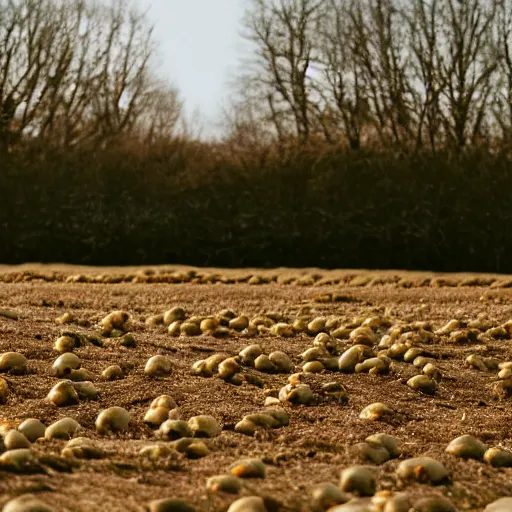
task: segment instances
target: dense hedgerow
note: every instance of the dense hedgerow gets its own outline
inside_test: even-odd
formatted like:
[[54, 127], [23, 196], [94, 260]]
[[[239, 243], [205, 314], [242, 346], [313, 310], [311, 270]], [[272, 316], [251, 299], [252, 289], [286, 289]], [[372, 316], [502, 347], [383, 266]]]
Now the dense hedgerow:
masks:
[[33, 150], [7, 155], [0, 163], [0, 262], [11, 263], [31, 261], [112, 265], [172, 263], [215, 266], [313, 266], [329, 268], [388, 268], [512, 272], [512, 208], [510, 198], [512, 167], [507, 156], [477, 149], [464, 153], [406, 154], [378, 151], [351, 152], [336, 148], [294, 148], [281, 153], [253, 155], [248, 159], [236, 159], [232, 154], [207, 144], [177, 143], [147, 153], [124, 149], [81, 151], [64, 154]]

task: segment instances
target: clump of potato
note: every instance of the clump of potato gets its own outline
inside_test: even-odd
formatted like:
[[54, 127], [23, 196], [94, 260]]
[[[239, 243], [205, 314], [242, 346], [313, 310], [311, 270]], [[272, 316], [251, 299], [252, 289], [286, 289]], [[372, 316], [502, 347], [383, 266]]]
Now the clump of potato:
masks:
[[309, 385], [301, 383], [301, 379], [300, 374], [294, 374], [288, 379], [289, 383], [280, 389], [279, 394], [279, 400], [282, 402], [287, 402], [296, 405], [312, 405], [317, 402], [317, 398], [311, 389]]
[[330, 355], [326, 348], [322, 345], [323, 346], [314, 346], [305, 350], [300, 356], [304, 363], [319, 361], [330, 356]]
[[219, 424], [215, 418], [209, 415], [200, 415], [189, 418], [188, 425], [189, 428], [192, 433], [193, 437], [201, 437], [210, 438], [218, 436], [221, 432], [221, 428]]
[[163, 498], [165, 499], [154, 500], [150, 502], [148, 508], [149, 512], [196, 512], [195, 508], [184, 501], [180, 499], [170, 498]]
[[238, 494], [242, 489], [244, 485], [243, 480], [237, 477], [230, 475], [216, 475], [208, 479], [206, 485], [207, 491], [213, 493], [219, 493], [221, 492], [231, 494]]
[[241, 370], [239, 363], [239, 357], [232, 357], [223, 360], [219, 363], [218, 368], [218, 374], [220, 378], [226, 381], [232, 380]]
[[292, 325], [288, 324], [284, 322], [280, 322], [273, 325], [270, 330], [270, 333], [275, 336], [287, 338], [295, 336], [295, 331]]
[[192, 374], [195, 375], [205, 377], [211, 377], [215, 374], [224, 381], [236, 385], [241, 385], [243, 382], [243, 378], [241, 374], [242, 369], [240, 365], [240, 356], [232, 357], [227, 354], [217, 353], [219, 354], [214, 354], [206, 359], [197, 361], [192, 366]]
[[366, 326], [362, 326], [355, 329], [350, 333], [349, 337], [350, 341], [356, 345], [363, 345], [367, 346], [372, 347], [377, 343], [377, 338], [375, 334], [372, 329]]
[[33, 418], [28, 418], [21, 423], [18, 427], [18, 431], [25, 435], [26, 438], [32, 443], [45, 436], [46, 427], [39, 419]]
[[257, 358], [264, 353], [260, 345], [253, 344], [246, 347], [240, 351], [239, 355], [241, 359], [241, 362], [247, 366], [253, 367]]
[[483, 372], [487, 372], [488, 368], [483, 358], [480, 356], [476, 354], [471, 354], [466, 358], [465, 363], [468, 366], [472, 368]]
[[114, 311], [106, 316], [100, 321], [100, 325], [103, 330], [103, 334], [108, 336], [112, 335], [114, 331], [117, 331], [123, 333], [128, 331], [130, 327], [131, 321], [131, 316], [127, 312], [123, 311]]
[[[315, 337], [313, 341], [313, 347], [320, 347], [324, 349], [328, 353], [334, 352], [337, 348], [337, 342], [335, 338], [330, 335], [326, 333], [322, 332]], [[327, 322], [326, 328], [329, 329]]]
[[63, 354], [57, 358], [54, 362], [52, 366], [52, 374], [55, 376], [60, 378], [68, 376], [72, 370], [78, 370], [81, 366], [81, 361], [79, 357], [73, 353], [69, 352]]
[[26, 372], [28, 364], [28, 360], [23, 354], [16, 352], [7, 352], [0, 355], [0, 372], [5, 372], [15, 374], [22, 374]]
[[200, 329], [203, 334], [212, 334], [219, 326], [219, 322], [216, 318], [212, 317], [208, 317], [200, 321]]
[[68, 312], [64, 312], [64, 313], [55, 319], [55, 323], [60, 324], [69, 324], [75, 322], [75, 317], [73, 313]]
[[265, 465], [261, 459], [253, 458], [248, 459], [243, 459], [236, 462], [232, 464], [229, 468], [230, 474], [236, 477], [241, 478], [265, 478], [266, 474]]
[[46, 428], [44, 435], [45, 439], [63, 439], [67, 440], [71, 438], [81, 427], [79, 423], [74, 419], [69, 417], [65, 417], [53, 423]]
[[152, 377], [159, 377], [171, 375], [173, 367], [171, 359], [166, 356], [160, 355], [155, 355], [150, 358], [146, 363], [144, 371], [145, 375]]
[[412, 389], [428, 395], [434, 395], [437, 389], [438, 385], [436, 381], [427, 375], [417, 375], [407, 380], [407, 385]]
[[62, 354], [68, 352], [72, 352], [76, 348], [81, 347], [81, 336], [73, 332], [64, 332], [57, 338], [54, 344], [54, 349], [58, 352]]
[[157, 433], [162, 439], [169, 440], [175, 440], [183, 438], [191, 438], [193, 435], [193, 433], [189, 426], [187, 422], [182, 420], [176, 419], [168, 419], [161, 424]]
[[70, 381], [61, 381], [53, 387], [50, 391], [47, 397], [48, 400], [58, 407], [62, 407], [66, 406], [75, 405], [79, 403], [79, 398], [77, 393], [75, 389]]
[[95, 424], [97, 429], [100, 434], [109, 434], [127, 431], [131, 420], [131, 415], [122, 407], [115, 406], [102, 410], [97, 417]]
[[247, 496], [239, 499], [233, 502], [228, 509], [227, 512], [268, 512], [264, 501], [261, 497], [255, 496]]
[[327, 397], [341, 404], [347, 404], [349, 399], [348, 395], [348, 391], [346, 387], [342, 384], [338, 382], [328, 382], [322, 385], [322, 393]]
[[382, 433], [368, 436], [363, 443], [358, 443], [352, 447], [352, 452], [356, 454], [362, 461], [364, 461], [379, 465], [387, 461], [400, 455], [400, 451], [398, 447], [398, 441], [392, 436]]
[[246, 330], [249, 325], [249, 319], [246, 315], [242, 315], [230, 319], [228, 325], [229, 328], [240, 332]]
[[428, 363], [423, 367], [422, 372], [423, 374], [429, 377], [439, 384], [442, 380], [442, 374], [440, 370], [433, 364], [432, 363]]
[[370, 375], [385, 374], [388, 372], [390, 365], [390, 360], [388, 357], [381, 355], [383, 356], [374, 357], [366, 359], [362, 362], [357, 364], [354, 369], [356, 373], [369, 373]]
[[452, 319], [447, 323], [437, 330], [435, 332], [436, 335], [449, 335], [454, 331], [460, 328], [462, 326], [461, 325], [460, 321], [456, 319]]
[[502, 399], [506, 399], [512, 397], [512, 377], [507, 379], [500, 380], [495, 382], [492, 388], [493, 395], [497, 398]]
[[242, 420], [235, 425], [235, 432], [247, 435], [252, 436], [259, 430], [263, 429], [277, 429], [289, 425], [289, 415], [282, 408], [269, 408], [255, 413], [246, 415]]
[[252, 366], [257, 370], [264, 373], [287, 373], [293, 370], [294, 364], [288, 355], [281, 351], [275, 351], [267, 355], [262, 353], [263, 351], [259, 345], [251, 345], [239, 352], [240, 361], [247, 366]]
[[210, 451], [206, 444], [202, 440], [195, 439], [188, 437], [179, 438], [172, 442], [170, 446], [174, 449], [179, 453], [183, 453], [185, 455], [190, 459], [197, 459], [205, 457], [209, 455]]
[[144, 418], [144, 422], [148, 424], [153, 427], [160, 427], [161, 424], [169, 418], [169, 413], [177, 407], [176, 403], [172, 397], [168, 395], [161, 395], [153, 400]]
[[9, 392], [9, 388], [8, 384], [6, 380], [2, 378], [0, 378], [0, 404], [2, 404], [6, 402]]
[[484, 461], [492, 466], [497, 467], [512, 467], [512, 451], [497, 447], [493, 447], [486, 450], [483, 457]]
[[80, 459], [100, 459], [104, 457], [105, 453], [103, 449], [95, 445], [91, 439], [84, 437], [76, 437], [78, 438], [71, 439], [61, 451], [61, 456], [68, 458], [70, 457]]
[[221, 362], [229, 358], [230, 354], [218, 353], [211, 356], [204, 360], [200, 360], [195, 362], [192, 367], [192, 374], [205, 377], [211, 377], [218, 372], [219, 366]]
[[498, 340], [501, 339], [505, 339], [509, 337], [510, 336], [509, 331], [509, 330], [502, 326], [496, 326], [498, 327], [493, 327], [488, 329], [484, 333], [486, 337]]
[[19, 448], [5, 451], [0, 457], [0, 468], [10, 471], [19, 472], [31, 472], [39, 468], [39, 466], [36, 453], [30, 448]]
[[101, 377], [103, 380], [110, 381], [122, 379], [124, 378], [124, 373], [122, 369], [119, 365], [111, 365], [104, 369], [101, 374]]
[[88, 381], [83, 381], [79, 382], [74, 382], [73, 385], [74, 388], [77, 393], [80, 400], [94, 400], [98, 399], [99, 395], [98, 391], [92, 382]]
[[370, 421], [384, 421], [393, 417], [395, 413], [392, 409], [385, 404], [377, 402], [378, 403], [373, 403], [365, 407], [360, 413], [359, 418]]
[[373, 468], [366, 466], [354, 466], [343, 470], [341, 474], [339, 488], [344, 492], [348, 492], [364, 496], [371, 496], [375, 494], [376, 486], [376, 480]]
[[357, 365], [367, 359], [371, 358], [373, 354], [370, 348], [365, 345], [357, 344], [344, 351], [339, 358], [338, 363], [338, 367], [341, 372], [348, 373], [354, 373]]
[[164, 325], [164, 314], [156, 314], [154, 315], [150, 315], [150, 316], [146, 318], [145, 323], [147, 326], [159, 326]]
[[186, 320], [186, 313], [183, 307], [176, 306], [163, 313], [162, 319], [162, 323], [167, 326], [171, 325], [173, 322]]
[[2, 510], [4, 512], [52, 512], [56, 511], [52, 507], [48, 505], [43, 501], [38, 498], [33, 494], [22, 494], [24, 495], [12, 499], [5, 504]]
[[441, 462], [429, 457], [417, 457], [402, 461], [398, 466], [396, 472], [397, 477], [404, 481], [409, 480], [415, 480], [419, 482], [438, 484], [444, 481], [449, 477], [449, 473]]
[[341, 491], [340, 487], [331, 483], [324, 483], [316, 485], [310, 489], [309, 494], [310, 498], [309, 503], [313, 512], [323, 512], [330, 508], [347, 502], [350, 500], [350, 496]]
[[254, 368], [260, 372], [269, 373], [276, 373], [278, 369], [266, 354], [262, 354], [258, 356], [254, 362]]
[[31, 443], [23, 433], [16, 430], [10, 430], [3, 436], [3, 442], [6, 450], [12, 450], [19, 449], [30, 448]]

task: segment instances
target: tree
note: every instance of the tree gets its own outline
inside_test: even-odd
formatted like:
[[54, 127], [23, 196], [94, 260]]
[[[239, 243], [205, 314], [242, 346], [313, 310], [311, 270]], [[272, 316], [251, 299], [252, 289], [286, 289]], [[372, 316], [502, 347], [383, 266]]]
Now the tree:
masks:
[[[154, 76], [153, 61], [154, 45], [151, 26], [144, 15], [131, 3], [124, 1], [96, 2], [83, 0], [0, 0], [0, 147], [5, 150], [21, 142], [23, 138], [37, 138], [62, 148], [83, 144], [108, 144], [120, 136], [129, 134], [140, 128], [143, 117], [166, 99], [165, 108], [170, 110], [165, 124], [161, 116], [159, 128], [169, 132], [177, 122], [169, 122], [179, 116], [181, 103], [177, 100], [177, 91], [159, 85]], [[158, 128], [156, 118], [152, 133]]]
[[443, 117], [447, 137], [458, 147], [463, 148], [468, 141], [475, 142], [482, 135], [489, 108], [489, 101], [493, 84], [493, 76], [498, 69], [499, 61], [493, 38], [496, 26], [498, 10], [497, 0], [489, 0], [485, 2], [478, 0], [445, 0], [446, 8], [438, 18], [437, 24], [441, 34], [441, 41], [439, 45], [441, 79], [446, 85], [441, 92], [444, 100]]
[[447, 86], [445, 76], [441, 71], [442, 67], [440, 50], [441, 46], [438, 23], [442, 16], [443, 0], [414, 0], [403, 11], [410, 35], [408, 39], [411, 58], [412, 80], [411, 95], [416, 127], [415, 144], [416, 149], [425, 147], [425, 135], [431, 150], [435, 151], [443, 136], [443, 129], [441, 111], [441, 95]]
[[495, 82], [495, 90], [496, 92], [493, 107], [494, 118], [498, 125], [501, 136], [508, 147], [512, 141], [512, 0], [500, 0], [497, 5], [496, 53], [499, 57], [498, 64], [498, 76]]
[[363, 71], [358, 57], [361, 53], [360, 41], [357, 36], [350, 10], [354, 8], [354, 3], [340, 0], [330, 0], [326, 3], [324, 14], [319, 23], [321, 76], [317, 86], [318, 93], [323, 99], [322, 111], [317, 113], [328, 140], [333, 141], [339, 140], [340, 133], [347, 140], [351, 149], [360, 149], [364, 127], [372, 122], [367, 96], [363, 90]]
[[374, 115], [374, 125], [383, 143], [403, 144], [410, 140], [412, 120], [410, 113], [410, 85], [407, 70], [410, 56], [403, 46], [407, 39], [399, 2], [392, 0], [364, 0], [360, 2], [353, 0], [351, 4], [350, 15], [357, 40], [357, 57], [362, 73], [362, 86]]
[[252, 0], [251, 7], [247, 10], [245, 20], [245, 36], [254, 46], [256, 54], [253, 72], [243, 80], [245, 85], [251, 84], [253, 90], [265, 107], [268, 119], [272, 124], [278, 137], [283, 140], [293, 133], [301, 143], [307, 142], [311, 136], [312, 122], [312, 75], [315, 58], [314, 33], [323, 0]]

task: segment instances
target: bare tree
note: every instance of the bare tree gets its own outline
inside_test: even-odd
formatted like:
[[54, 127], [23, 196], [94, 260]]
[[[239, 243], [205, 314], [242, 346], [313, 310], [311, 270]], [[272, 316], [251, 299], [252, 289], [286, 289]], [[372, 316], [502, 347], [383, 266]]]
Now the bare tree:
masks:
[[55, 94], [62, 80], [69, 62], [70, 47], [61, 41], [60, 34], [63, 10], [59, 7], [54, 9], [52, 4], [45, 0], [1, 0], [0, 6], [0, 146], [5, 149], [20, 138], [21, 134], [30, 128], [35, 129], [34, 123], [45, 103]]
[[307, 142], [311, 134], [312, 74], [315, 48], [313, 42], [314, 30], [323, 0], [252, 0], [251, 6], [247, 11], [245, 19], [245, 36], [255, 47], [257, 55], [254, 72], [247, 79], [255, 85], [262, 102], [265, 102], [269, 120], [273, 125], [279, 137], [284, 139], [292, 130], [301, 142]]
[[497, 4], [498, 11], [495, 36], [496, 34], [496, 52], [499, 57], [498, 68], [498, 76], [495, 81], [495, 90], [496, 92], [493, 104], [493, 109], [494, 119], [499, 127], [500, 135], [508, 147], [512, 142], [512, 0], [500, 0]]
[[321, 78], [317, 83], [317, 90], [323, 101], [317, 104], [323, 111], [318, 112], [318, 117], [325, 131], [327, 139], [333, 141], [339, 140], [339, 135], [347, 139], [351, 149], [360, 149], [364, 127], [372, 122], [368, 98], [363, 89], [363, 71], [360, 57], [362, 50], [361, 45], [351, 12], [354, 7], [354, 3], [343, 0], [328, 0], [325, 5], [325, 9], [319, 23], [320, 49]]
[[363, 88], [373, 111], [376, 128], [383, 143], [405, 144], [411, 138], [412, 124], [409, 93], [411, 88], [407, 72], [409, 57], [405, 43], [407, 39], [399, 2], [392, 0], [366, 0], [359, 2], [353, 0], [350, 12], [358, 43], [357, 57], [362, 69]]
[[122, 0], [118, 0], [107, 6], [97, 6], [96, 15], [105, 19], [105, 32], [99, 32], [100, 37], [96, 44], [101, 51], [101, 57], [97, 65], [98, 73], [93, 83], [92, 106], [92, 117], [102, 141], [112, 137], [130, 131], [135, 126], [136, 120], [142, 113], [151, 100], [151, 85], [150, 60], [152, 56], [152, 27], [148, 26], [143, 15], [134, 9], [127, 10]]
[[0, 142], [4, 149], [20, 140], [22, 136], [35, 137], [63, 147], [87, 143], [106, 144], [118, 137], [139, 130], [143, 119], [151, 110], [153, 123], [152, 133], [163, 129], [168, 133], [175, 127], [180, 108], [176, 90], [166, 86], [161, 87], [155, 79], [152, 59], [154, 50], [152, 28], [145, 16], [129, 2], [118, 0], [105, 2], [85, 0], [0, 0]]
[[441, 112], [441, 94], [446, 90], [446, 77], [441, 71], [442, 67], [440, 54], [441, 46], [438, 23], [442, 16], [443, 0], [412, 0], [410, 4], [402, 10], [403, 15], [408, 27], [409, 35], [407, 39], [409, 45], [408, 50], [411, 56], [411, 83], [412, 110], [414, 114], [416, 131], [415, 140], [416, 150], [424, 147], [426, 137], [431, 150], [435, 151], [443, 136], [443, 126]]
[[346, 139], [351, 148], [357, 149], [376, 133], [383, 146], [394, 145], [419, 149], [428, 146], [432, 151], [447, 143], [459, 149], [493, 134], [498, 124], [503, 136], [512, 137], [512, 0], [310, 0], [253, 0], [245, 21], [246, 35], [254, 45], [256, 66], [243, 83], [244, 90], [251, 91], [250, 102], [258, 104], [264, 118], [272, 127], [280, 140], [286, 140], [291, 135], [303, 142], [319, 132], [331, 143]]
[[496, 0], [489, 0], [485, 2], [478, 0], [445, 0], [446, 8], [437, 19], [437, 27], [441, 34], [441, 40], [439, 44], [441, 80], [446, 84], [442, 92], [444, 100], [442, 112], [447, 135], [457, 147], [462, 148], [470, 141], [474, 142], [481, 136], [489, 107], [489, 99], [492, 91], [493, 77], [498, 68], [499, 60], [495, 50], [494, 35], [498, 11], [498, 4]]
[[231, 101], [229, 105], [223, 109], [223, 128], [225, 133], [223, 140], [223, 146], [230, 159], [245, 169], [250, 169], [256, 160], [260, 168], [264, 167], [274, 140], [273, 136], [269, 132], [268, 127], [265, 121], [261, 116], [261, 110], [258, 104], [252, 103], [245, 98], [235, 102]]
[[158, 141], [163, 141], [172, 139], [176, 134], [178, 124], [181, 118], [182, 108], [182, 102], [176, 89], [168, 85], [156, 83], [154, 89], [148, 95], [147, 102], [141, 114], [137, 120], [137, 127], [144, 141], [150, 145]]

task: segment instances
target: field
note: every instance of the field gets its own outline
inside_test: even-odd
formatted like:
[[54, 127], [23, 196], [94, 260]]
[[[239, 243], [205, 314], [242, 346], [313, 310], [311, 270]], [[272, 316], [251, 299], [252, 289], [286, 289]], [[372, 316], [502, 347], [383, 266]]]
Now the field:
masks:
[[[0, 354], [17, 351], [29, 359], [26, 368], [4, 368], [4, 403], [0, 405], [1, 428], [4, 435], [27, 418], [37, 418], [47, 426], [64, 417], [74, 418], [81, 427], [73, 437], [86, 437], [89, 450], [65, 450], [68, 440], [40, 438], [32, 444], [30, 455], [0, 456], [0, 507], [16, 496], [31, 493], [54, 511], [144, 511], [154, 499], [179, 498], [201, 511], [225, 511], [238, 497], [263, 496], [266, 511], [328, 510], [328, 505], [311, 505], [311, 491], [317, 483], [339, 484], [342, 469], [361, 464], [373, 467], [377, 495], [382, 503], [402, 491], [419, 510], [432, 512], [450, 510], [446, 504], [415, 505], [422, 497], [443, 496], [458, 510], [480, 511], [496, 499], [512, 495], [512, 467], [495, 467], [480, 451], [472, 459], [445, 452], [450, 441], [467, 433], [474, 436], [490, 447], [512, 448], [512, 381], [501, 377], [512, 354], [512, 276], [354, 271], [324, 271], [316, 269], [239, 270], [174, 268], [105, 268], [28, 265], [0, 268]], [[52, 364], [59, 355], [54, 343], [63, 334], [75, 341], [74, 351], [99, 394], [93, 400], [80, 396], [78, 404], [57, 406], [46, 397], [60, 379], [52, 374]], [[184, 420], [200, 415], [212, 415], [221, 427], [220, 433], [191, 442], [170, 440], [143, 420], [153, 400], [161, 395], [171, 395], [177, 405], [169, 418]], [[242, 360], [231, 361], [237, 369], [227, 377], [195, 375], [192, 364], [218, 353], [233, 357], [250, 344], [259, 344], [264, 355], [281, 350], [291, 358], [293, 369], [260, 371]], [[265, 463], [265, 478], [244, 478], [238, 493], [221, 492], [205, 484], [211, 476], [227, 474], [233, 462], [256, 457]], [[196, 326], [206, 318], [216, 318], [198, 336], [181, 333], [169, 334], [159, 315], [179, 305]], [[284, 409], [290, 422], [255, 429], [255, 434], [240, 433], [238, 423], [247, 415], [266, 410]], [[371, 371], [337, 370], [331, 362], [355, 344], [366, 346], [359, 355], [358, 363], [379, 356], [384, 364]], [[442, 462], [448, 474], [438, 482], [430, 481], [428, 468], [418, 467], [407, 479], [396, 473], [401, 461], [422, 455]], [[131, 419], [126, 430], [99, 433], [94, 424], [101, 410], [116, 406], [127, 410]], [[361, 445], [369, 435], [387, 433], [398, 439], [398, 454], [376, 461], [377, 444]], [[294, 399], [275, 401], [291, 375], [303, 372], [291, 379], [297, 387], [308, 386], [313, 395], [304, 394], [306, 405], [294, 403]], [[146, 361], [157, 354], [171, 359], [172, 372], [156, 376], [145, 375]], [[302, 371], [303, 353], [315, 345], [325, 353], [322, 366], [310, 365], [312, 373]], [[392, 410], [374, 422], [360, 417], [363, 408], [380, 401]], [[358, 510], [380, 510], [377, 499], [357, 498], [357, 487], [346, 487], [346, 498], [363, 500]], [[423, 373], [430, 374], [431, 395], [410, 387], [410, 378]], [[100, 323], [109, 313], [121, 310], [131, 315], [127, 322]], [[103, 370], [112, 365], [121, 366], [123, 377], [112, 381], [101, 377]], [[228, 320], [247, 314], [250, 328], [236, 329]], [[400, 345], [416, 351], [424, 360], [406, 356]], [[187, 510], [183, 508], [159, 508], [153, 503], [151, 510]]]

